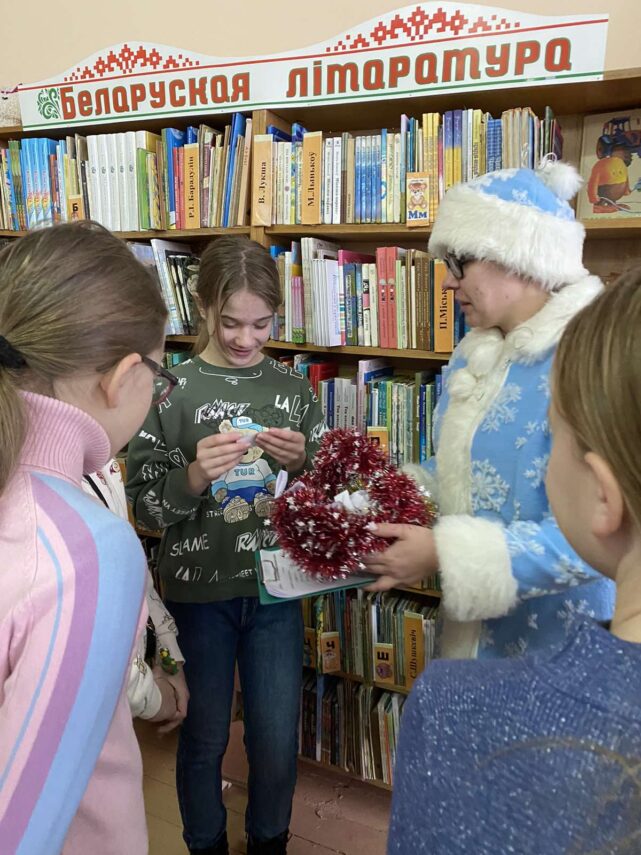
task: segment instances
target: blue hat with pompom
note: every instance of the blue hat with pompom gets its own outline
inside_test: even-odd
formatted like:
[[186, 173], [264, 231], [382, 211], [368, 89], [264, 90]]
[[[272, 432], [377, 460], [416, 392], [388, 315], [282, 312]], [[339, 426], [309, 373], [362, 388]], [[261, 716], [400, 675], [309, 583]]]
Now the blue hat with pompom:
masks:
[[582, 180], [572, 165], [547, 158], [538, 169], [506, 169], [488, 173], [472, 181], [455, 185], [445, 195], [439, 207], [429, 243], [430, 252], [441, 259], [448, 252], [463, 258], [494, 262], [516, 274], [539, 283], [547, 290], [553, 291], [578, 281], [588, 275], [582, 261], [585, 232], [583, 225], [577, 221], [569, 202], [581, 186]]

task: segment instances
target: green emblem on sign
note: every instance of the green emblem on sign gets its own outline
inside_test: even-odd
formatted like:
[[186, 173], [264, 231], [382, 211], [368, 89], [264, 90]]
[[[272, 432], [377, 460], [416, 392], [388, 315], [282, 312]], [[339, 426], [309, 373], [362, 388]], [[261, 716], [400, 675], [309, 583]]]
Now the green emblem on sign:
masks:
[[37, 99], [37, 107], [40, 114], [47, 120], [61, 118], [59, 89], [55, 88], [51, 88], [40, 92]]

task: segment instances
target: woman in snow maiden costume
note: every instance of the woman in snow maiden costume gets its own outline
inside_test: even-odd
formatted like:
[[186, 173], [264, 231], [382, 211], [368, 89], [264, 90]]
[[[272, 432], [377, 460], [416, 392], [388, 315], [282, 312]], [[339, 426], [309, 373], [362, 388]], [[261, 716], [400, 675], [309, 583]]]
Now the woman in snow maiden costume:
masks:
[[379, 535], [397, 539], [386, 552], [366, 558], [367, 569], [381, 576], [374, 587], [380, 591], [401, 584], [413, 584], [440, 569], [445, 617], [442, 629], [441, 655], [458, 658], [510, 656], [547, 648], [563, 640], [572, 615], [578, 613], [609, 620], [613, 604], [613, 587], [580, 559], [566, 541], [551, 514], [544, 483], [551, 442], [548, 421], [550, 367], [556, 346], [569, 320], [602, 290], [602, 283], [582, 265], [583, 229], [568, 203], [580, 186], [580, 177], [570, 165], [547, 160], [539, 170], [505, 169], [450, 189], [443, 200], [430, 238], [429, 251], [448, 265], [449, 274], [444, 287], [452, 289], [472, 329], [456, 349], [446, 373], [443, 392], [435, 417], [435, 456], [412, 472], [433, 492], [443, 516], [432, 531], [412, 526], [378, 526]]

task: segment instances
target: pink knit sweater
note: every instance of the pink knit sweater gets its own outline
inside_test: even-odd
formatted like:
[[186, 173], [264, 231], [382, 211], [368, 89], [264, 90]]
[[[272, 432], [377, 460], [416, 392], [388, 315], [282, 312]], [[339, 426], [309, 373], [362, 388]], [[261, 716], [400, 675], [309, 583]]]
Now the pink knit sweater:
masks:
[[111, 448], [103, 428], [84, 412], [52, 398], [26, 393], [24, 399], [29, 416], [29, 431], [18, 469], [0, 499], [0, 782], [0, 848], [3, 854], [50, 855], [61, 851], [68, 855], [143, 855], [147, 852], [141, 760], [123, 687], [136, 635], [146, 619], [143, 603], [146, 561], [133, 529], [83, 493], [79, 485], [83, 473], [96, 471], [110, 458]]

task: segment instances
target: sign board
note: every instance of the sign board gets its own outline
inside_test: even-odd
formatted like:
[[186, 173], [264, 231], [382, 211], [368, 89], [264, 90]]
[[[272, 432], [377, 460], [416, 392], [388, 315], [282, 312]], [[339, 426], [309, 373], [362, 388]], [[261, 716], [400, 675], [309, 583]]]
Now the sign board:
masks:
[[445, 2], [411, 5], [372, 19], [329, 40], [304, 49], [258, 57], [223, 58], [208, 56], [173, 47], [132, 41], [104, 49], [56, 77], [18, 89], [24, 129], [41, 129], [140, 119], [206, 115], [301, 105], [352, 103], [385, 98], [404, 98], [449, 93], [602, 79], [605, 60], [608, 15], [599, 13], [577, 16], [541, 16], [489, 7]]

